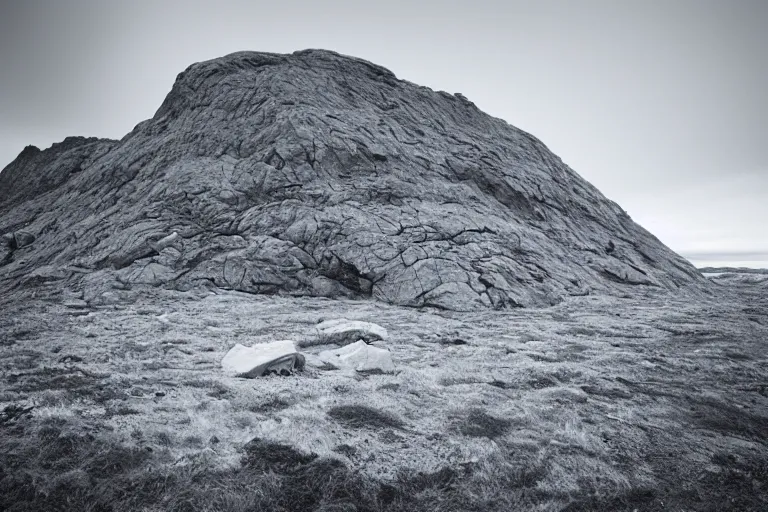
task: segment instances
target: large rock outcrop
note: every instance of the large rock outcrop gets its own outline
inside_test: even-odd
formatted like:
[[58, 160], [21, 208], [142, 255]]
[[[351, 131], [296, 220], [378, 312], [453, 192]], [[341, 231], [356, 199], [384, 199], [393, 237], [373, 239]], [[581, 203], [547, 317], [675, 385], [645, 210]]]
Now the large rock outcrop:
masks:
[[64, 280], [72, 287], [111, 283], [120, 288], [140, 284], [185, 288], [205, 284], [255, 293], [369, 297], [394, 304], [462, 309], [554, 304], [565, 296], [592, 293], [625, 293], [635, 287], [704, 289], [708, 284], [691, 265], [633, 222], [624, 211], [566, 166], [536, 138], [480, 111], [462, 95], [439, 92], [398, 79], [390, 71], [365, 61], [325, 51], [309, 50], [287, 55], [244, 52], [193, 65], [180, 74], [158, 112], [119, 141], [71, 138], [46, 150], [28, 147], [0, 175], [0, 234], [22, 230], [35, 236], [34, 244], [1, 253], [0, 277], [13, 287], [35, 278]]

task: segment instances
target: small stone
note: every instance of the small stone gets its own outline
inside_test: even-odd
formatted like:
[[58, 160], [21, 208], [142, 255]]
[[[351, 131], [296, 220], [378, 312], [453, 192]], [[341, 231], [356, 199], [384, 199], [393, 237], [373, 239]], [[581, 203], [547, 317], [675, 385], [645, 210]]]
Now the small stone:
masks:
[[443, 345], [466, 345], [467, 341], [461, 338], [457, 337], [446, 337], [448, 338], [443, 338], [439, 340], [439, 343]]
[[361, 321], [349, 320], [341, 318], [322, 322], [316, 326], [319, 339], [325, 343], [332, 343], [340, 345], [346, 345], [362, 340], [369, 343], [380, 340], [384, 340], [388, 338], [388, 333], [386, 329], [374, 323]]
[[83, 360], [83, 358], [75, 355], [67, 355], [60, 358], [59, 357], [59, 362], [62, 363], [75, 362], [75, 363], [84, 361]]
[[72, 299], [74, 300], [69, 300], [64, 302], [63, 305], [68, 308], [75, 309], [81, 309], [86, 308], [88, 307], [88, 303], [84, 300], [78, 299]]
[[24, 247], [32, 244], [35, 240], [35, 236], [28, 232], [24, 231], [19, 231], [12, 233], [13, 237], [10, 242], [10, 246], [12, 249], [16, 249]]

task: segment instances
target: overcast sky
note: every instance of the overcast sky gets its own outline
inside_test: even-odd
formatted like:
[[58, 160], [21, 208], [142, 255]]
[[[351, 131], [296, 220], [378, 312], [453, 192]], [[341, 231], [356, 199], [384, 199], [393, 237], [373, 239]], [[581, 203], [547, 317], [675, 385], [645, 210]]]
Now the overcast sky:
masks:
[[626, 209], [634, 219], [695, 264], [768, 266], [768, 0], [564, 0], [560, 1], [342, 0], [201, 1], [119, 0], [0, 0], [0, 168], [7, 166], [28, 143], [43, 148], [70, 135], [119, 138], [157, 110], [179, 72], [192, 63], [244, 49], [285, 53], [307, 48], [325, 48], [366, 59], [391, 69], [398, 77], [439, 90], [463, 93], [483, 110], [537, 136], [577, 172]]

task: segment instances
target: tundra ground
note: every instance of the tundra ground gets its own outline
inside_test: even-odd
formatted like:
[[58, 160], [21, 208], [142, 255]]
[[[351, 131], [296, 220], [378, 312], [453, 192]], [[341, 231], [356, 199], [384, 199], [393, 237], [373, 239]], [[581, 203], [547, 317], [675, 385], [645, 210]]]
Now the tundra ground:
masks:
[[[392, 307], [371, 302], [256, 296], [224, 291], [132, 290], [125, 302], [97, 308], [70, 302], [65, 293], [39, 288], [13, 292], [0, 306], [0, 510], [154, 511], [231, 510], [489, 511], [668, 510], [682, 511], [767, 510], [768, 499], [768, 295], [753, 283], [720, 284], [714, 297], [697, 301], [648, 293], [630, 298], [579, 296], [551, 308], [465, 313]], [[220, 361], [230, 346], [293, 338], [310, 354], [328, 347], [312, 345], [315, 323], [337, 317], [373, 321], [389, 329], [390, 339], [375, 344], [389, 348], [398, 370], [393, 374], [362, 374], [310, 362], [305, 371], [294, 376], [239, 379], [222, 374]]]

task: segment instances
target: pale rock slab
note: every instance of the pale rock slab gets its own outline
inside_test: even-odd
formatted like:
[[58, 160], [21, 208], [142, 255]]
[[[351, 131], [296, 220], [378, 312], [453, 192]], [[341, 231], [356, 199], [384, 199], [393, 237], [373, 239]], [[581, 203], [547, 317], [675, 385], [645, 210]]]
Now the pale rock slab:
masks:
[[318, 338], [325, 343], [332, 343], [340, 345], [347, 345], [359, 340], [370, 342], [388, 339], [388, 333], [385, 328], [374, 323], [362, 321], [350, 320], [341, 318], [329, 320], [319, 323], [316, 327]]
[[221, 364], [224, 371], [239, 377], [251, 378], [261, 376], [273, 372], [283, 375], [289, 374], [304, 367], [305, 358], [297, 351], [293, 340], [282, 340], [248, 347], [239, 344], [235, 345], [223, 358]]
[[395, 369], [394, 363], [388, 350], [369, 345], [361, 340], [338, 349], [323, 351], [317, 355], [323, 361], [341, 368], [349, 368], [359, 371], [373, 371], [378, 370], [387, 373], [392, 373]]

